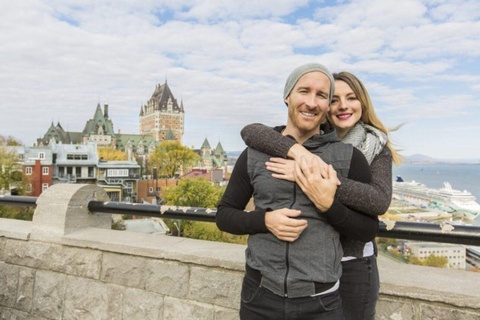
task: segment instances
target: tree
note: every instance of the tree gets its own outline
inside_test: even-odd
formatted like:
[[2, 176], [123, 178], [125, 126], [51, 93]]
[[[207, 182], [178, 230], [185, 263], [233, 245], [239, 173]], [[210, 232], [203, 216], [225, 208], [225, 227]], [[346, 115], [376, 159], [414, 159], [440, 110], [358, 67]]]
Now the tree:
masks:
[[102, 158], [105, 160], [127, 160], [127, 156], [125, 152], [116, 149], [112, 147], [99, 147], [98, 150], [98, 155], [99, 159]]
[[149, 159], [149, 168], [150, 172], [154, 172], [152, 169], [155, 165], [158, 169], [159, 176], [169, 178], [175, 177], [177, 171], [181, 170], [184, 172], [189, 171], [193, 166], [197, 164], [200, 158], [199, 155], [187, 147], [183, 146], [178, 141], [163, 141], [152, 154]]
[[223, 194], [223, 189], [214, 186], [203, 178], [191, 179], [185, 178], [179, 180], [178, 186], [166, 189], [164, 199], [167, 205], [183, 206], [196, 207], [211, 208], [216, 207]]
[[424, 265], [427, 266], [435, 267], [444, 268], [447, 266], [448, 262], [448, 258], [443, 256], [438, 256], [434, 254], [430, 254], [424, 262]]
[[21, 146], [23, 145], [21, 141], [17, 140], [15, 137], [11, 136], [6, 136], [0, 135], [0, 145], [5, 146]]
[[[226, 188], [220, 188], [211, 184], [203, 178], [193, 179], [189, 179], [185, 178], [180, 180], [178, 185], [173, 188], [167, 188], [164, 199], [167, 205], [183, 206], [213, 208], [217, 206]], [[215, 224], [207, 222], [199, 222], [184, 220], [177, 220], [165, 219], [166, 223], [173, 232], [179, 232], [184, 236], [190, 238], [224, 242], [246, 244], [247, 236], [238, 236], [222, 232], [217, 228]]]
[[0, 145], [0, 190], [3, 189], [9, 191], [12, 184], [17, 184], [21, 185], [23, 181], [23, 176], [21, 172], [21, 166], [18, 162], [18, 155], [16, 151], [7, 147], [4, 145]]

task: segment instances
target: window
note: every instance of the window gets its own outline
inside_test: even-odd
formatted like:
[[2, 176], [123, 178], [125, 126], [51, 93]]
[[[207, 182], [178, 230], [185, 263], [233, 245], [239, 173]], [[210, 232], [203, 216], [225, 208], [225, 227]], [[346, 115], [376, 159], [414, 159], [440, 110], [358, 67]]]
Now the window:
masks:
[[81, 177], [81, 167], [76, 167], [76, 177]]
[[153, 193], [153, 187], [150, 187], [149, 189], [149, 193]]
[[88, 155], [82, 155], [82, 160], [88, 160]]
[[45, 153], [43, 152], [41, 152], [38, 154], [39, 156], [38, 155], [39, 159], [45, 159]]
[[42, 186], [42, 191], [43, 191], [47, 190], [49, 186], [48, 183], [44, 183]]
[[128, 169], [108, 169], [107, 171], [107, 175], [110, 177], [128, 177], [129, 174]]
[[31, 175], [32, 173], [32, 167], [26, 167], [25, 170], [25, 174], [27, 175]]
[[88, 177], [94, 177], [94, 167], [88, 167]]
[[48, 175], [49, 173], [49, 168], [47, 167], [43, 167], [43, 173], [42, 171], [43, 175]]
[[67, 160], [73, 160], [74, 159], [74, 155], [72, 154], [67, 154]]
[[26, 187], [26, 191], [27, 193], [31, 193], [32, 191], [32, 184], [28, 184]]

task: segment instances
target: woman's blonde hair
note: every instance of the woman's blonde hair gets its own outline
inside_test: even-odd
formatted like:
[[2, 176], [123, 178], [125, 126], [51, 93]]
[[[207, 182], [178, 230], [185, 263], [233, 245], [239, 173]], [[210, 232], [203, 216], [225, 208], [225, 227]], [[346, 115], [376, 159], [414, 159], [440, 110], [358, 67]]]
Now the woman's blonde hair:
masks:
[[342, 72], [333, 74], [335, 81], [342, 81], [346, 83], [352, 90], [356, 96], [357, 99], [361, 102], [362, 112], [361, 121], [366, 124], [370, 125], [378, 129], [386, 134], [388, 138], [386, 146], [389, 148], [392, 154], [392, 159], [394, 164], [399, 165], [403, 162], [403, 156], [395, 149], [393, 147], [389, 137], [389, 132], [397, 130], [399, 127], [394, 128], [389, 130], [385, 127], [376, 114], [368, 92], [361, 81], [354, 75], [348, 72], [344, 71]]

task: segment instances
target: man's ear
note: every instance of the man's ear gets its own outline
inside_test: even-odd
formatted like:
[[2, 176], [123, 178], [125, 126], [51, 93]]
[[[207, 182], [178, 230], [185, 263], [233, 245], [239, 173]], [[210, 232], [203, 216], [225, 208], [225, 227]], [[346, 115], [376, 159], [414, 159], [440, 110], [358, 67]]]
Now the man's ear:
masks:
[[287, 97], [284, 101], [284, 102], [288, 108], [288, 102], [289, 98]]

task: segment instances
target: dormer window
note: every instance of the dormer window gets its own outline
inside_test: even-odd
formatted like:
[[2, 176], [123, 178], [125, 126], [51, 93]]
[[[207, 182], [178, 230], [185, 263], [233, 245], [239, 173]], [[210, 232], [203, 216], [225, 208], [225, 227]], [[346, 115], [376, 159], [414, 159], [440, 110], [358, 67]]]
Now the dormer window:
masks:
[[43, 152], [39, 152], [38, 157], [40, 159], [45, 159], [45, 153]]

